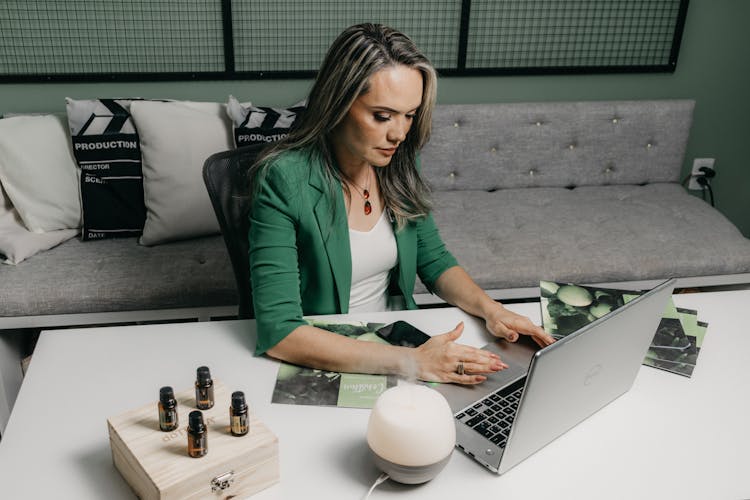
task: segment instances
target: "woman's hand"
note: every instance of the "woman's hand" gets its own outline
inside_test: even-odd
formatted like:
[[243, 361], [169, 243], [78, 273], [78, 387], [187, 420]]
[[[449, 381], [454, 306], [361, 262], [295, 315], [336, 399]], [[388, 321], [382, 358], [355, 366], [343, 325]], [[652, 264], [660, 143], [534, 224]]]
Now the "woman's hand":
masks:
[[520, 334], [531, 336], [539, 346], [544, 347], [553, 343], [555, 339], [545, 332], [540, 326], [536, 325], [528, 318], [513, 312], [507, 309], [501, 304], [494, 302], [494, 305], [485, 316], [486, 327], [493, 335], [504, 339], [510, 342], [514, 342], [518, 340]]
[[483, 374], [496, 372], [508, 367], [496, 354], [469, 346], [459, 344], [455, 342], [462, 334], [464, 326], [462, 321], [450, 332], [434, 336], [429, 340], [415, 349], [415, 357], [418, 378], [425, 381], [448, 382], [463, 384], [478, 384], [487, 379]]
[[436, 280], [435, 285], [438, 295], [450, 304], [457, 306], [469, 314], [483, 318], [490, 333], [497, 337], [503, 338], [511, 342], [516, 342], [520, 334], [529, 335], [542, 347], [552, 344], [555, 340], [540, 327], [532, 323], [528, 318], [505, 309], [503, 305], [489, 297], [469, 276], [461, 267], [455, 266], [448, 269]]

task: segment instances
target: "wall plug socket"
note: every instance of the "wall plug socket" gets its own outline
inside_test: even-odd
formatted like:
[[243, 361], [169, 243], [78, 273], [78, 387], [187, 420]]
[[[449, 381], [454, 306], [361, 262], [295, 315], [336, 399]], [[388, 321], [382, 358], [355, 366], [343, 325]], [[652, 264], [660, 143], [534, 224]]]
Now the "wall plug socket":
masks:
[[691, 174], [688, 187], [689, 190], [701, 190], [704, 188], [699, 184], [697, 182], [697, 177], [701, 176], [700, 167], [707, 167], [711, 168], [715, 170], [714, 164], [716, 159], [710, 158], [694, 158]]

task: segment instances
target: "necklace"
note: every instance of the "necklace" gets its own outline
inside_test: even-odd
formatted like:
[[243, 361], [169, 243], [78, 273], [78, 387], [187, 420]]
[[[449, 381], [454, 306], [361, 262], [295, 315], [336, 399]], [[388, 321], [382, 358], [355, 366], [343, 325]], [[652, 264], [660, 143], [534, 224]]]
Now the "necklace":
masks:
[[369, 216], [372, 212], [372, 206], [369, 200], [370, 195], [369, 191], [370, 181], [370, 176], [368, 176], [367, 183], [364, 188], [359, 186], [350, 180], [349, 182], [351, 185], [364, 200], [364, 214]]

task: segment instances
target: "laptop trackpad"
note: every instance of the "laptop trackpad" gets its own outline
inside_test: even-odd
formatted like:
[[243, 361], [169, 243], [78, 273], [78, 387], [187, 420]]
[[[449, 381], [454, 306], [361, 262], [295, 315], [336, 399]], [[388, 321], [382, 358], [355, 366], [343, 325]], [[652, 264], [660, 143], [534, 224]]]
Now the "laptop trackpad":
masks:
[[522, 335], [517, 342], [513, 343], [498, 339], [482, 347], [484, 349], [499, 355], [502, 361], [510, 367], [490, 375], [485, 382], [475, 385], [462, 385], [447, 383], [440, 384], [433, 387], [446, 398], [454, 414], [499, 389], [526, 375], [533, 355], [541, 348], [528, 336]]

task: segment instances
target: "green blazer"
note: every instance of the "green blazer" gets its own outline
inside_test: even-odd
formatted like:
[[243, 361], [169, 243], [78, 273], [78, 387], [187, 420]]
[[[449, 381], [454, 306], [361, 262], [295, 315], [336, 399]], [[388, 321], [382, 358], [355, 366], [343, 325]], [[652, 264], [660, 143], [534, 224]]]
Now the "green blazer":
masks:
[[[351, 256], [348, 225], [342, 186], [336, 184], [332, 196], [320, 161], [307, 150], [287, 151], [274, 160], [260, 181], [251, 205], [249, 240], [249, 259], [254, 310], [258, 329], [257, 354], [265, 352], [297, 327], [306, 324], [303, 315], [348, 313], [351, 282]], [[430, 291], [434, 291], [434, 283], [443, 272], [458, 263], [444, 246], [431, 215], [410, 224], [399, 231], [394, 230], [397, 246], [398, 264], [391, 277], [392, 288], [401, 292], [409, 309], [417, 308], [412, 296], [417, 273]]]

